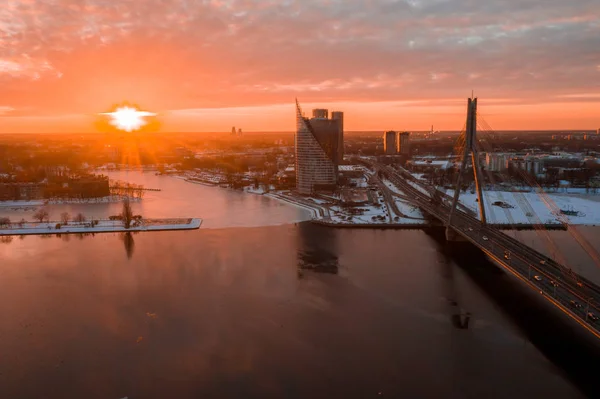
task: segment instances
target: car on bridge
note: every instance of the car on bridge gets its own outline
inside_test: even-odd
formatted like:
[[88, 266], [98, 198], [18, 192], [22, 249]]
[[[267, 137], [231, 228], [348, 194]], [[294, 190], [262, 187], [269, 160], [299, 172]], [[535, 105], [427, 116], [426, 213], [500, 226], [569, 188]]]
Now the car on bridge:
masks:
[[484, 235], [482, 238], [484, 241], [488, 241], [490, 239], [488, 237]]
[[536, 281], [542, 281], [542, 277], [538, 275], [535, 275], [534, 278]]
[[593, 313], [592, 312], [588, 312], [587, 317], [588, 315], [588, 318], [595, 322], [599, 320], [598, 316], [597, 316]]
[[581, 304], [580, 304], [576, 301], [575, 300], [571, 300], [569, 303], [571, 307], [573, 307], [579, 309], [582, 307]]
[[542, 265], [545, 265], [546, 263], [546, 261], [544, 260], [540, 260], [540, 262], [538, 262]]

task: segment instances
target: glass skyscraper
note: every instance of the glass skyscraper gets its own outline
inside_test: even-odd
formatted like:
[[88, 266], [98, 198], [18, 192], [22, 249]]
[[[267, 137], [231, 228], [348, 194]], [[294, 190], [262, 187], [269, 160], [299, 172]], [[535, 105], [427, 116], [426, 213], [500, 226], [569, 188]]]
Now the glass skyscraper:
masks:
[[343, 119], [338, 117], [334, 119], [329, 119], [327, 110], [317, 110], [313, 112], [314, 117], [310, 119], [303, 116], [302, 111], [296, 100], [297, 115], [296, 120], [295, 153], [296, 185], [298, 192], [305, 195], [321, 190], [334, 190], [336, 185], [340, 152], [339, 148]]

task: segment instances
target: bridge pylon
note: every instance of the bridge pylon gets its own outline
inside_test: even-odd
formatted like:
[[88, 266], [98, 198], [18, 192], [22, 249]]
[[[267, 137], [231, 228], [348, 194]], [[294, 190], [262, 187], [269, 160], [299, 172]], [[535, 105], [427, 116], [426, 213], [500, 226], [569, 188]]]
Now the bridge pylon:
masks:
[[484, 201], [482, 194], [482, 187], [483, 181], [481, 177], [481, 169], [480, 169], [478, 153], [476, 146], [476, 131], [477, 123], [476, 119], [477, 109], [477, 98], [468, 98], [468, 104], [465, 143], [463, 155], [454, 195], [453, 201], [447, 225], [451, 227], [453, 216], [457, 206], [460, 193], [462, 178], [466, 170], [467, 160], [471, 155], [472, 164], [477, 192], [480, 216], [482, 224], [487, 224]]

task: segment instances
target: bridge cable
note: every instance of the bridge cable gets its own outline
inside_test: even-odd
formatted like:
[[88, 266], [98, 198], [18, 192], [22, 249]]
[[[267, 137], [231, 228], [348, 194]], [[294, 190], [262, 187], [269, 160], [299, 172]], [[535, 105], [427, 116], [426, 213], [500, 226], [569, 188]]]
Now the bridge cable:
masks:
[[[543, 202], [549, 209], [556, 218], [563, 226], [566, 230], [582, 248], [586, 253], [594, 262], [596, 266], [600, 268], [600, 254], [575, 227], [571, 224], [569, 219], [562, 214], [562, 211], [543, 189], [536, 180], [531, 177], [526, 171], [517, 168], [517, 172], [522, 179], [533, 188]], [[555, 249], [556, 248], [552, 239], [548, 235], [548, 239], [552, 244]], [[485, 121], [485, 119], [481, 118], [484, 125], [489, 128], [489, 126]], [[547, 233], [546, 229], [542, 230]]]

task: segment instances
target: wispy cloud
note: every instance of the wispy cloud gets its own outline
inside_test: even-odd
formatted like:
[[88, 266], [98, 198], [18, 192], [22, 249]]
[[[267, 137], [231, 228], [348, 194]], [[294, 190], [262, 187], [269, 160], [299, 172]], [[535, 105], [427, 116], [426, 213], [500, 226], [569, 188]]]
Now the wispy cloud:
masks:
[[14, 111], [14, 108], [7, 106], [0, 106], [0, 115], [4, 115], [8, 114], [13, 111]]
[[452, 98], [470, 94], [471, 88], [488, 98], [511, 98], [540, 103], [556, 96], [600, 92], [600, 1], [528, 0], [517, 1], [428, 0], [382, 1], [352, 0], [208, 0], [204, 1], [172, 0], [4, 0], [0, 13], [0, 102], [18, 108], [26, 106], [58, 112], [95, 112], [114, 101], [133, 100], [155, 109], [172, 109], [261, 105], [287, 102], [302, 93], [317, 101], [412, 101], [435, 98]]

